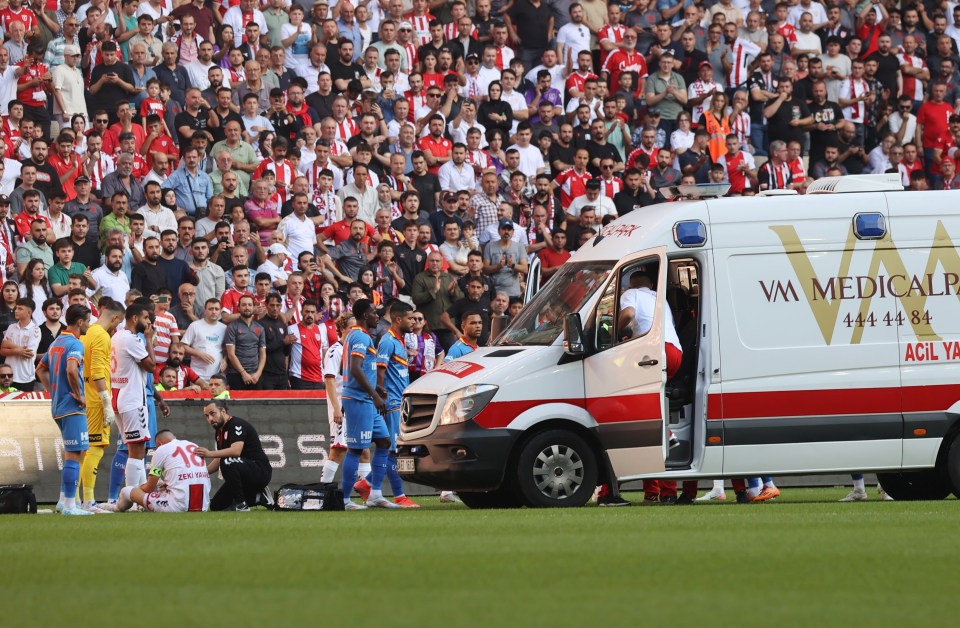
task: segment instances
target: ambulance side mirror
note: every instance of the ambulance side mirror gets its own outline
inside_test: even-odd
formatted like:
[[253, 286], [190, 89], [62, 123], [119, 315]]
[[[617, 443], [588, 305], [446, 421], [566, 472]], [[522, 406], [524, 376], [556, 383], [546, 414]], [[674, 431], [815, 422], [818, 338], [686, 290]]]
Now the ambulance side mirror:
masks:
[[565, 316], [564, 321], [564, 344], [566, 354], [573, 356], [583, 356], [586, 352], [583, 337], [582, 323], [578, 313], [570, 313]]

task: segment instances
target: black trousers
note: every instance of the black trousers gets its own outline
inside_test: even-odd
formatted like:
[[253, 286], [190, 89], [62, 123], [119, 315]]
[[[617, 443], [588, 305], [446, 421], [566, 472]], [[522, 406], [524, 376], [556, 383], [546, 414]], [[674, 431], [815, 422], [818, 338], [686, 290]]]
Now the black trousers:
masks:
[[258, 384], [260, 390], [286, 390], [289, 388], [288, 383], [288, 379], [286, 374], [271, 374], [265, 372], [261, 377]]
[[307, 381], [296, 377], [290, 376], [290, 386], [292, 390], [320, 390], [324, 389], [324, 384], [322, 383]]
[[262, 389], [262, 378], [255, 384], [248, 384], [244, 383], [242, 375], [235, 372], [227, 372], [227, 380], [231, 390], [257, 390]]
[[225, 459], [221, 461], [220, 470], [223, 477], [224, 483], [210, 501], [210, 510], [215, 511], [223, 510], [237, 501], [244, 500], [251, 507], [256, 504], [258, 493], [269, 484], [272, 474], [272, 469], [269, 465], [243, 460], [229, 462]]

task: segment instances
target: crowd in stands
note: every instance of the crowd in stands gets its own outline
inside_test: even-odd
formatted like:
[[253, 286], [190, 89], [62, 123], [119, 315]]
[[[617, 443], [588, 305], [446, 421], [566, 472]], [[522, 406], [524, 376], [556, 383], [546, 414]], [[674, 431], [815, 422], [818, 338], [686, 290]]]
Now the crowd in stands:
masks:
[[665, 200], [659, 189], [681, 183], [729, 183], [731, 196], [771, 189], [803, 190], [817, 177], [895, 171], [912, 190], [960, 188], [954, 160], [960, 136], [960, 5], [948, 1], [682, 0], [466, 0], [91, 0], [0, 0], [0, 137], [4, 154], [0, 168], [1, 352], [19, 386], [32, 387], [31, 366], [60, 331], [66, 304], [149, 298], [156, 305], [157, 361], [178, 370], [174, 388], [204, 385], [219, 372], [236, 388], [322, 387], [321, 355], [338, 337], [337, 320], [360, 297], [385, 306], [397, 298], [411, 301], [422, 315], [408, 345], [414, 378], [430, 369], [460, 336], [463, 313], [481, 311], [487, 343], [492, 323], [520, 309], [530, 265], [539, 260], [544, 281], [609, 220]]

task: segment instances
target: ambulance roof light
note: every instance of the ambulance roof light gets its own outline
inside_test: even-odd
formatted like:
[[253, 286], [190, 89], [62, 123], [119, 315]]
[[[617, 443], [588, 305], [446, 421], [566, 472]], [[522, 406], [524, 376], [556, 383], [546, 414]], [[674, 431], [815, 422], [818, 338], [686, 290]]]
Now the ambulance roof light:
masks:
[[680, 198], [692, 200], [698, 200], [721, 197], [726, 195], [730, 188], [730, 184], [685, 184], [681, 185], [658, 188], [660, 192], [667, 200], [672, 200], [676, 198]]
[[687, 220], [678, 222], [674, 225], [673, 232], [675, 242], [679, 248], [694, 248], [701, 247], [707, 242], [707, 231], [704, 223], [699, 220]]
[[875, 192], [894, 191], [903, 191], [904, 187], [899, 173], [885, 173], [883, 174], [849, 175], [834, 177], [824, 177], [813, 182], [807, 189], [807, 194], [840, 193]]

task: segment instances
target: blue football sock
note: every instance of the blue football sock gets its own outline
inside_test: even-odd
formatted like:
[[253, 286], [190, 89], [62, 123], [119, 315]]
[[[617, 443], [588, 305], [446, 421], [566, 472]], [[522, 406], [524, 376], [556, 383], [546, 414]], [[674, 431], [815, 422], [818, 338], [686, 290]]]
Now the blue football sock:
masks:
[[398, 472], [397, 467], [397, 462], [396, 453], [390, 452], [388, 460], [387, 473], [387, 477], [390, 483], [393, 496], [396, 497], [404, 495], [403, 481]]
[[382, 488], [382, 484], [387, 472], [387, 464], [389, 451], [387, 449], [378, 447], [373, 454], [371, 464], [372, 464], [370, 484], [373, 490], [380, 491]]
[[758, 488], [761, 484], [761, 479], [758, 477], [749, 478], [748, 485], [751, 488]]
[[863, 480], [865, 475], [861, 474], [851, 474], [851, 478], [856, 481], [859, 480]]
[[77, 487], [80, 475], [80, 462], [73, 460], [65, 460], [63, 468], [61, 489], [66, 499], [76, 499]]
[[112, 502], [117, 501], [121, 488], [123, 488], [125, 480], [125, 468], [128, 455], [127, 451], [122, 450], [118, 450], [112, 460], [108, 495], [108, 499]]
[[343, 475], [342, 476], [341, 487], [345, 501], [349, 500], [352, 492], [355, 481], [356, 474], [359, 466], [360, 454], [359, 450], [348, 450], [341, 467]]

